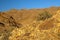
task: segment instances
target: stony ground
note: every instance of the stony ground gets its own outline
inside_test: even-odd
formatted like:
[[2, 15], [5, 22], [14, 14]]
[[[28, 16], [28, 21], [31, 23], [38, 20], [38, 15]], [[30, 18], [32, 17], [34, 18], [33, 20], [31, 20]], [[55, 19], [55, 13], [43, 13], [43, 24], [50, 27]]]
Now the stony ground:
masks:
[[[0, 12], [0, 40], [60, 40], [60, 10], [58, 10], [56, 11], [56, 14], [54, 14], [54, 15], [52, 14], [52, 16], [50, 18], [46, 18], [42, 20], [42, 19], [36, 20], [38, 17], [35, 17], [39, 15], [37, 14], [38, 12], [33, 13], [33, 14], [31, 12], [34, 12], [30, 10], [31, 12], [28, 11], [27, 12], [25, 10], [22, 11], [21, 10], [17, 12], [17, 14], [15, 14], [16, 13], [16, 10], [13, 11], [7, 11], [7, 12]], [[24, 14], [21, 14], [23, 12]], [[44, 18], [45, 16], [41, 18]], [[23, 11], [25, 11], [24, 13]], [[28, 13], [30, 13], [28, 14]], [[24, 15], [22, 16], [22, 15]], [[26, 13], [25, 12], [26, 12]], [[26, 13], [27, 13], [27, 14]], [[35, 14], [35, 15], [34, 15]]]

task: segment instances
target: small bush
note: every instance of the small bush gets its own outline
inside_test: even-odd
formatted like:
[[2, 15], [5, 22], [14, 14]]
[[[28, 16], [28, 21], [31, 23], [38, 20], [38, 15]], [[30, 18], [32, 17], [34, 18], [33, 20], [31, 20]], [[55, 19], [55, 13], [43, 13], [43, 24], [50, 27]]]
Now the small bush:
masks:
[[38, 19], [38, 21], [47, 19], [53, 16], [51, 15], [53, 14], [47, 13], [49, 12], [46, 12], [38, 14], [37, 21]]
[[0, 22], [0, 27], [4, 27], [5, 25], [5, 24]]

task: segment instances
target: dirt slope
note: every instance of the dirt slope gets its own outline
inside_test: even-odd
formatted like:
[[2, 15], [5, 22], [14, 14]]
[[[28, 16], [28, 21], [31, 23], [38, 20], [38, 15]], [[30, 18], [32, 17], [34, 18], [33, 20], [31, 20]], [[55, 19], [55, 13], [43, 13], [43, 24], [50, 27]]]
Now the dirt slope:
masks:
[[23, 9], [19, 10], [13, 9], [8, 11], [2, 12], [0, 12], [0, 40], [60, 40], [60, 7], [49, 7], [51, 8], [37, 9], [33, 9], [27, 10], [29, 9]]

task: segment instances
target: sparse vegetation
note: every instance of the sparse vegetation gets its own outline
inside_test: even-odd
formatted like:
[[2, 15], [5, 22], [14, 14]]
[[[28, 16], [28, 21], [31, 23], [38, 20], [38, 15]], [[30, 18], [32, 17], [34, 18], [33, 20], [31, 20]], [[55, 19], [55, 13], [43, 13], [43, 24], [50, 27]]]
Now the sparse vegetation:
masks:
[[15, 19], [11, 16], [12, 17], [8, 18], [9, 24], [11, 26], [17, 27], [18, 28], [22, 26], [21, 22], [20, 24], [15, 21]]
[[[41, 9], [36, 10], [36, 9], [30, 9], [30, 10], [26, 10], [24, 9], [24, 10], [12, 10], [12, 11], [8, 11], [3, 13], [3, 12], [0, 12], [0, 40], [58, 40], [57, 38], [59, 38], [59, 40], [60, 40], [60, 31], [58, 32], [58, 30], [60, 27], [57, 27], [57, 26], [60, 26], [60, 25], [57, 25], [60, 24], [60, 20], [58, 21], [58, 19], [60, 19], [60, 16], [59, 13], [57, 13], [57, 11], [54, 8], [52, 9], [49, 8], [49, 10], [47, 10], [48, 8], [46, 10], [45, 9], [42, 9], [42, 10]], [[52, 14], [53, 14], [54, 18], [52, 17]], [[54, 14], [55, 12], [57, 15]], [[49, 19], [49, 20], [46, 20], [46, 19]], [[51, 19], [49, 19], [50, 17]], [[41, 21], [42, 19], [43, 21]], [[45, 19], [46, 21], [44, 21]], [[53, 10], [51, 11], [51, 10]], [[59, 18], [57, 19], [57, 18]], [[45, 11], [45, 12], [44, 11]], [[36, 20], [37, 20], [37, 21]], [[40, 22], [41, 21], [41, 22]], [[58, 22], [57, 21], [58, 21]], [[54, 34], [54, 35], [53, 35]]]
[[38, 21], [47, 19], [53, 16], [52, 15], [52, 14], [49, 13], [45, 11], [45, 12], [38, 14], [37, 21], [38, 19]]

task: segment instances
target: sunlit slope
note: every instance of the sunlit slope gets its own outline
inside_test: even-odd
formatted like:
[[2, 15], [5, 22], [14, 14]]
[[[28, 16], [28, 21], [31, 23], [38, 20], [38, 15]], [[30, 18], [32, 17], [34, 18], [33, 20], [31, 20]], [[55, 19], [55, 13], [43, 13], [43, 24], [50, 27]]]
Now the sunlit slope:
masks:
[[0, 40], [60, 40], [60, 7], [50, 7], [52, 8], [38, 9], [31, 9], [29, 10], [25, 9], [19, 10], [13, 9], [8, 11], [2, 12], [0, 12]]
[[[57, 11], [57, 14], [53, 16], [50, 18], [42, 22], [42, 23], [38, 23], [38, 22], [34, 21], [32, 23], [34, 23], [34, 24], [27, 24], [27, 25], [21, 28], [14, 29], [11, 33], [13, 35], [9, 37], [10, 40], [18, 40], [19, 39], [19, 40], [60, 40], [60, 20], [59, 20], [60, 16], [59, 16], [60, 14], [59, 14], [60, 12]], [[57, 16], [58, 16], [58, 17]], [[57, 18], [56, 18], [57, 17]], [[35, 25], [34, 24], [35, 24]], [[37, 25], [36, 25], [37, 24]], [[13, 39], [14, 38], [14, 39]]]
[[[31, 10], [25, 9], [19, 10], [13, 9], [9, 11], [5, 12], [7, 14], [13, 16], [14, 19], [18, 22], [25, 24], [27, 23], [27, 24], [35, 20], [36, 20], [37, 15], [46, 11], [49, 13], [53, 15], [57, 13], [55, 12], [59, 9], [60, 9], [59, 7], [50, 7], [50, 8], [38, 9], [29, 9]], [[24, 22], [24, 20], [25, 20], [25, 21]]]

